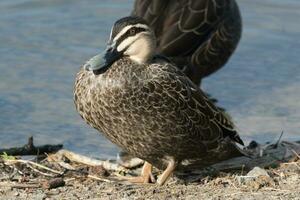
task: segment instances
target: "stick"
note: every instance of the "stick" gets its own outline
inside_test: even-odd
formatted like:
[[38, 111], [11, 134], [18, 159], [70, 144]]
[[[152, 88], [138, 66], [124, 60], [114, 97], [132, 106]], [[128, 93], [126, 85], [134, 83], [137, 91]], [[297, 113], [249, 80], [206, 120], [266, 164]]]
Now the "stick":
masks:
[[274, 148], [277, 148], [281, 141], [282, 137], [284, 133], [283, 131], [282, 131], [279, 138], [276, 143], [275, 142]]
[[2, 182], [1, 184], [0, 182], [0, 187], [7, 187], [20, 189], [31, 188], [40, 188], [40, 185], [38, 184], [20, 184], [14, 183], [14, 184], [7, 182]]
[[42, 175], [50, 177], [54, 177], [54, 175], [47, 173], [41, 171], [35, 168], [28, 164], [27, 166], [33, 170], [34, 171]]
[[57, 163], [59, 164], [59, 165], [64, 168], [70, 170], [76, 170], [76, 168], [67, 163], [61, 161]]
[[7, 160], [6, 159], [5, 164], [11, 164], [20, 163], [33, 165], [39, 168], [44, 169], [51, 172], [61, 175], [64, 173], [53, 169], [52, 169], [40, 164], [27, 160], [23, 160], [19, 159], [20, 160]]
[[115, 182], [113, 181], [108, 179], [102, 178], [96, 176], [90, 175], [87, 176], [87, 177], [92, 179], [101, 181], [106, 182]]
[[107, 170], [118, 171], [126, 171], [126, 169], [118, 164], [110, 162], [111, 161], [105, 161], [94, 159], [81, 155], [75, 153], [67, 150], [61, 150], [57, 152], [56, 155], [60, 157], [64, 157], [63, 156], [67, 158], [71, 161], [80, 163], [92, 166], [99, 166], [99, 165], [103, 166], [103, 168]]
[[300, 156], [295, 150], [291, 149], [291, 150], [295, 155], [299, 160], [300, 158]]
[[15, 147], [7, 149], [0, 149], [0, 154], [2, 154], [5, 152], [6, 154], [14, 156], [15, 155], [36, 155], [40, 154], [57, 152], [58, 150], [62, 149], [63, 145], [62, 144], [54, 145], [50, 145], [48, 144], [40, 146], [34, 146], [33, 142], [33, 138], [32, 136], [28, 138], [28, 143], [22, 147]]

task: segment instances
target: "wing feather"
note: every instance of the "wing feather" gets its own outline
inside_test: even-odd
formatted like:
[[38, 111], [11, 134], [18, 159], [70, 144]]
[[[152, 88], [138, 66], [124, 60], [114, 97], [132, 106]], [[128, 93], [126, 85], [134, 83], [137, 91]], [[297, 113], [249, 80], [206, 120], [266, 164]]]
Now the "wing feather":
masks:
[[186, 125], [182, 126], [189, 129], [188, 134], [197, 134], [197, 138], [201, 139], [201, 142], [207, 145], [215, 145], [224, 138], [228, 137], [234, 141], [244, 145], [238, 134], [233, 124], [226, 114], [211, 102], [207, 96], [188, 78], [179, 70], [171, 64], [160, 65], [156, 66], [154, 63], [152, 73], [156, 73], [157, 78], [152, 80], [152, 85], [160, 85], [160, 90], [163, 90], [164, 96], [173, 99], [168, 102], [173, 102], [176, 115], [172, 117], [180, 125]]
[[241, 32], [241, 24], [239, 10], [234, 0], [178, 0], [174, 1], [166, 0], [136, 0], [135, 3], [133, 14], [144, 18], [152, 27], [155, 31], [158, 44], [157, 53], [162, 54], [168, 57], [180, 67], [185, 65], [189, 68], [186, 73], [195, 83], [199, 83], [199, 77], [205, 77], [218, 69], [225, 64], [236, 47], [239, 41]]

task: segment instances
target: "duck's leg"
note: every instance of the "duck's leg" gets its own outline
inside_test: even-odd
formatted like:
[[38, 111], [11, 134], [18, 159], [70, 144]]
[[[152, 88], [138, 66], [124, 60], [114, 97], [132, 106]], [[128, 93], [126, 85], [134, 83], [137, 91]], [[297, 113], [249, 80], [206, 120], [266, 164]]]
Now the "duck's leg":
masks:
[[175, 162], [172, 158], [172, 160], [170, 160], [167, 166], [167, 167], [159, 178], [158, 177], [157, 184], [161, 186], [162, 185], [163, 185], [172, 174], [176, 166]]
[[145, 162], [142, 169], [141, 175], [137, 177], [122, 177], [122, 179], [124, 179], [132, 183], [150, 183], [152, 174], [152, 165], [149, 163], [145, 161]]

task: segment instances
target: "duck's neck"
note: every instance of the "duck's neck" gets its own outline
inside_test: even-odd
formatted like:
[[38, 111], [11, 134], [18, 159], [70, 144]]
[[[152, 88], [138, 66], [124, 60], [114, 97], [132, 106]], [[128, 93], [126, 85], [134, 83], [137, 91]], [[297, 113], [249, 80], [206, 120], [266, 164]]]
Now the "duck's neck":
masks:
[[148, 38], [141, 38], [137, 40], [136, 39], [135, 44], [128, 48], [128, 49], [126, 53], [132, 61], [137, 62], [135, 63], [143, 64], [147, 63], [151, 61], [153, 57], [155, 49], [155, 44]]
[[144, 64], [148, 63], [152, 60], [153, 56], [142, 57], [138, 56], [130, 56], [129, 58], [133, 61], [139, 64]]

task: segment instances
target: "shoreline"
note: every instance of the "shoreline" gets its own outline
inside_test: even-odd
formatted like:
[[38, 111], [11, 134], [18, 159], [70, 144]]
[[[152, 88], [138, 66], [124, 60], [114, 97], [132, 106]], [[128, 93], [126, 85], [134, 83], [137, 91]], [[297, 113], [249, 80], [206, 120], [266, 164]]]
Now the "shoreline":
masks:
[[[256, 199], [300, 199], [300, 143], [283, 141], [273, 144], [258, 145], [254, 148], [248, 149], [253, 155], [258, 154], [263, 150], [263, 155], [259, 155], [254, 158], [242, 157], [215, 164], [210, 167], [192, 172], [186, 177], [180, 179], [174, 175], [170, 178], [164, 186], [159, 186], [155, 184], [133, 184], [120, 179], [120, 176], [136, 176], [140, 173], [141, 167], [141, 163], [134, 168], [130, 169], [125, 168], [114, 161], [106, 161], [94, 159], [73, 153], [64, 149], [52, 154], [46, 155], [42, 157], [38, 156], [33, 160], [22, 160], [22, 157], [18, 156], [0, 155], [0, 199], [10, 200], [11, 199]], [[155, 177], [161, 173], [158, 169], [153, 171]]]
[[[276, 169], [276, 173], [283, 173], [282, 171], [286, 170], [290, 171], [289, 174], [283, 174], [282, 177], [278, 176], [270, 170], [266, 170], [271, 174], [271, 178], [269, 182], [262, 179], [241, 186], [236, 179], [238, 175], [229, 173], [225, 173], [218, 177], [212, 178], [208, 177], [199, 182], [186, 184], [177, 182], [174, 178], [165, 185], [163, 186], [158, 186], [151, 184], [136, 185], [113, 182], [106, 182], [89, 179], [79, 180], [81, 179], [67, 180], [66, 178], [66, 185], [55, 189], [32, 188], [20, 189], [7, 187], [3, 187], [3, 184], [8, 182], [0, 182], [0, 199], [265, 199], [300, 199], [300, 173], [287, 168], [280, 167], [279, 169]], [[299, 161], [297, 166], [300, 166]]]

